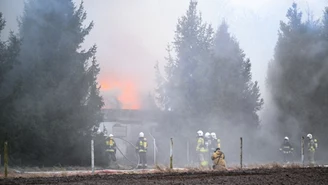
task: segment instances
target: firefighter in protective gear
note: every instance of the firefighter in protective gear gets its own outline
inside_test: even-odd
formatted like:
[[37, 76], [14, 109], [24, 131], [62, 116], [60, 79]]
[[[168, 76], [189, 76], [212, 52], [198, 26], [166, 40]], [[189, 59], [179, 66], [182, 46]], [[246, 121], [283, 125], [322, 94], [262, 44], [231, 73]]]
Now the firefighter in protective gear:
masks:
[[114, 139], [113, 138], [113, 134], [109, 134], [109, 136], [107, 140], [106, 141], [106, 152], [108, 156], [109, 162], [109, 167], [112, 167], [116, 168], [119, 166], [116, 163], [116, 143]]
[[208, 150], [210, 149], [211, 145], [211, 136], [209, 132], [207, 132], [206, 131], [204, 140], [205, 144], [205, 148]]
[[197, 133], [198, 135], [197, 142], [196, 151], [199, 157], [199, 160], [201, 167], [206, 167], [204, 168], [208, 167], [208, 161], [206, 161], [206, 157], [208, 150], [206, 150], [205, 141], [203, 135], [203, 133], [200, 129]]
[[[204, 140], [205, 144], [205, 148], [207, 151], [205, 157], [205, 161], [210, 161], [211, 157], [211, 136], [209, 132], [206, 132], [205, 135]], [[209, 166], [207, 167], [211, 168], [209, 162], [208, 164]]]
[[307, 137], [309, 141], [308, 142], [308, 158], [310, 165], [314, 165], [315, 163], [315, 154], [316, 150], [318, 147], [318, 143], [317, 139], [314, 139], [312, 135], [313, 134], [308, 134]]
[[138, 165], [138, 169], [146, 169], [147, 167], [147, 156], [146, 156], [148, 145], [147, 140], [144, 136], [144, 133], [142, 132], [139, 133], [139, 138], [136, 144], [136, 151], [139, 155], [139, 157], [140, 161]]
[[217, 148], [221, 148], [221, 146], [220, 139], [217, 138], [216, 133], [212, 132], [211, 135], [211, 141], [212, 139], [211, 144], [211, 150], [214, 152]]
[[290, 139], [286, 136], [284, 139], [284, 140], [280, 148], [281, 153], [282, 151], [284, 163], [289, 163], [290, 159], [291, 159], [291, 155], [293, 154], [294, 149], [290, 143], [289, 140]]
[[212, 155], [211, 160], [212, 158], [213, 164], [213, 169], [218, 170], [226, 170], [226, 166], [225, 157], [224, 153], [219, 149], [221, 148], [216, 148], [216, 149]]

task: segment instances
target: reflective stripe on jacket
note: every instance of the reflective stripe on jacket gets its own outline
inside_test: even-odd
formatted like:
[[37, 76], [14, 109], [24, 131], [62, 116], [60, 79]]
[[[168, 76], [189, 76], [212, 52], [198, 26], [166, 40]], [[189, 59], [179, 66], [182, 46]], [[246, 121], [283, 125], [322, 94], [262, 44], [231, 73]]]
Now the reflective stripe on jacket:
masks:
[[198, 152], [207, 152], [208, 151], [205, 147], [205, 142], [203, 137], [199, 137], [197, 141], [197, 145], [196, 150]]
[[316, 150], [318, 147], [317, 139], [311, 139], [308, 144], [308, 150], [312, 152], [316, 151]]
[[116, 150], [116, 145], [115, 141], [111, 138], [110, 139], [106, 141], [106, 145], [107, 147], [106, 151], [111, 152], [115, 152]]
[[136, 150], [139, 152], [147, 152], [148, 145], [147, 140], [146, 138], [139, 138], [139, 139], [136, 144]]
[[283, 142], [283, 143], [280, 148], [280, 152], [281, 151], [284, 153], [290, 153], [294, 150], [292, 146], [289, 142]]

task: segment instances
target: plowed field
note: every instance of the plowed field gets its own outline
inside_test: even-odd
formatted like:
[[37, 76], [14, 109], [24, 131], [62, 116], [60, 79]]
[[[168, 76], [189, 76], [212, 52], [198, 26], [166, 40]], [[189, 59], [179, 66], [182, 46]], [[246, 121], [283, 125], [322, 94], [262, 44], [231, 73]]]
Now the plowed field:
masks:
[[215, 171], [199, 172], [186, 172], [164, 173], [131, 174], [126, 174], [84, 175], [78, 176], [56, 177], [11, 178], [7, 179], [0, 179], [0, 184], [6, 185], [19, 184], [54, 184], [65, 185], [69, 184], [74, 185], [92, 185], [115, 184], [178, 184], [241, 184], [245, 185], [252, 184], [293, 184], [306, 185], [304, 184], [323, 185], [328, 185], [328, 168], [278, 168], [276, 169], [261, 169], [241, 170], [222, 172]]

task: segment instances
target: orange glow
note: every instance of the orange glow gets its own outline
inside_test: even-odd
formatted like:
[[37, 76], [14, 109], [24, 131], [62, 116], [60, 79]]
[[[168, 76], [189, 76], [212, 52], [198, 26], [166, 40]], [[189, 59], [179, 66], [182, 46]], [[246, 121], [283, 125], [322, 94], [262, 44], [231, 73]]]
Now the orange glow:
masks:
[[[122, 109], [140, 109], [140, 98], [139, 96], [137, 87], [136, 82], [134, 82], [133, 78], [126, 79], [110, 77], [110, 78], [101, 79], [100, 82], [101, 88], [101, 92], [105, 94], [105, 93], [110, 92], [114, 92], [113, 96], [116, 96], [122, 105]], [[105, 108], [111, 108], [110, 105], [106, 105], [106, 95], [102, 95], [105, 101]]]

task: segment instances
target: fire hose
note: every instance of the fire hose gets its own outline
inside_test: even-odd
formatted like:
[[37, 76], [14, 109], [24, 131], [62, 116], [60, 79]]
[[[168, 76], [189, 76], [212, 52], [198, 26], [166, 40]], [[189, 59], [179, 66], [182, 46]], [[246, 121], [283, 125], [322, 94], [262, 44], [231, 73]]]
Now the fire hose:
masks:
[[[135, 165], [137, 165], [128, 170], [132, 170], [137, 169], [140, 163], [140, 158], [138, 154], [139, 153], [136, 153], [137, 161], [137, 163], [134, 162], [127, 158], [120, 149], [116, 146], [116, 147], [121, 154], [126, 160]], [[115, 139], [118, 138], [116, 139], [121, 139], [121, 140], [126, 142], [130, 144], [130, 145], [135, 148], [137, 147], [130, 142], [122, 138], [118, 137], [114, 137]]]

